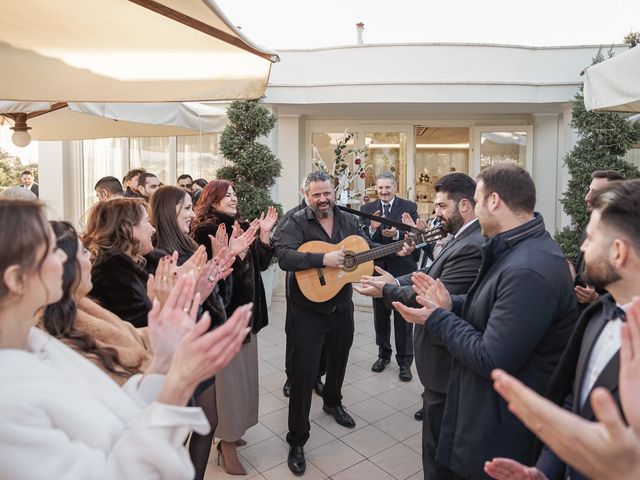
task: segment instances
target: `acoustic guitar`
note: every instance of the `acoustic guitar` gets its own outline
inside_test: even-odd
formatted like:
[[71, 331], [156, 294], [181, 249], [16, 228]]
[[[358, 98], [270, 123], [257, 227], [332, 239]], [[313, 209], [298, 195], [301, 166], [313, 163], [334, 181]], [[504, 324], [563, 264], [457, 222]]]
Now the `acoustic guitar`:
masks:
[[[371, 275], [374, 271], [374, 260], [400, 251], [407, 240], [401, 240], [370, 249], [366, 240], [358, 235], [350, 235], [337, 244], [332, 244], [321, 241], [309, 241], [300, 246], [297, 251], [303, 253], [326, 253], [344, 248], [345, 259], [342, 268], [326, 267], [303, 270], [294, 272], [300, 289], [307, 299], [314, 302], [322, 302], [332, 299], [348, 283], [358, 283], [362, 275]], [[422, 246], [436, 241], [444, 236], [441, 226], [409, 237], [409, 241], [413, 241], [418, 246]]]

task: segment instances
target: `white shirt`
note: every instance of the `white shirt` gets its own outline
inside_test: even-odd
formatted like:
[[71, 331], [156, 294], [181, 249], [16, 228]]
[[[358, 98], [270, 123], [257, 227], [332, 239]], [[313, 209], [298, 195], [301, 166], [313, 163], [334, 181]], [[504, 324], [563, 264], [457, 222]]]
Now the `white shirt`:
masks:
[[0, 471], [0, 477], [14, 480], [63, 479], [71, 480], [144, 479], [191, 479], [195, 473], [183, 443], [191, 428], [205, 434], [209, 429], [208, 421], [200, 408], [172, 406], [155, 402], [165, 380], [164, 375], [135, 375], [121, 387], [91, 362], [42, 330], [32, 328], [29, 334], [27, 349], [0, 349]]
[[[382, 208], [381, 215], [379, 216], [385, 216], [383, 215], [384, 211], [384, 205], [388, 203], [388, 209], [389, 213], [392, 208], [396, 197], [394, 196], [389, 202], [385, 202], [381, 200]], [[370, 227], [369, 228], [370, 235], [373, 235], [377, 229], [374, 229]], [[400, 232], [399, 230], [394, 238], [395, 240], [399, 239]]]
[[[622, 320], [619, 318], [615, 320], [609, 320], [603, 329], [595, 343], [589, 358], [580, 395], [580, 406], [584, 405], [597, 379], [614, 355], [619, 351], [621, 344], [621, 332]], [[629, 304], [621, 307], [626, 313]]]

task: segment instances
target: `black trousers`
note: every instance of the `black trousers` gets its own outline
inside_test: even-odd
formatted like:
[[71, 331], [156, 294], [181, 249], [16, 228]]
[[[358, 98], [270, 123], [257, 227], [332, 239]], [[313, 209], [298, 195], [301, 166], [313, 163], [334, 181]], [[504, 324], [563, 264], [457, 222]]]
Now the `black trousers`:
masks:
[[341, 405], [342, 397], [341, 391], [350, 349], [353, 341], [354, 331], [353, 304], [345, 311], [336, 311], [329, 315], [324, 314], [292, 304], [290, 332], [292, 351], [292, 372], [291, 394], [289, 402], [287, 442], [293, 446], [303, 446], [309, 438], [310, 427], [309, 416], [313, 388], [318, 372], [323, 344], [326, 349], [326, 375], [323, 399], [325, 405], [333, 407]]
[[[292, 352], [290, 328], [292, 315], [291, 315], [290, 292], [289, 287], [291, 278], [294, 274], [291, 272], [287, 272], [285, 282], [285, 294], [287, 306], [286, 308], [285, 321], [285, 370], [287, 381], [292, 382], [292, 373], [293, 352]], [[326, 347], [323, 345], [319, 368], [317, 375], [316, 380], [320, 380], [326, 373]]]
[[[386, 307], [382, 299], [378, 298], [373, 298], [374, 320], [374, 326], [376, 334], [376, 344], [379, 349], [379, 358], [391, 359], [392, 350], [390, 341], [391, 331], [391, 314], [392, 310]], [[413, 324], [405, 321], [398, 311], [393, 311], [393, 320], [396, 351], [396, 360], [399, 366], [411, 366], [413, 359]]]
[[423, 409], [422, 450], [422, 457], [424, 480], [455, 480], [459, 478], [457, 475], [446, 467], [436, 462], [436, 450], [441, 428], [443, 417], [446, 398], [446, 394], [433, 391], [425, 388], [423, 396]]

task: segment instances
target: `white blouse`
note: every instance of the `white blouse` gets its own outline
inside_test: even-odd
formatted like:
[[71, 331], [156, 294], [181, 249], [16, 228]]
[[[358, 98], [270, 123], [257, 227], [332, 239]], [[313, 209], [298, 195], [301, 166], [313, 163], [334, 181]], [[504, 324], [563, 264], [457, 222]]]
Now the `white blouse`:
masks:
[[164, 374], [136, 375], [121, 387], [91, 362], [42, 330], [32, 328], [29, 334], [27, 350], [0, 349], [0, 479], [172, 479], [193, 479], [194, 470], [183, 444], [191, 428], [204, 435], [210, 430], [207, 420], [201, 408], [172, 406], [155, 402], [165, 380]]

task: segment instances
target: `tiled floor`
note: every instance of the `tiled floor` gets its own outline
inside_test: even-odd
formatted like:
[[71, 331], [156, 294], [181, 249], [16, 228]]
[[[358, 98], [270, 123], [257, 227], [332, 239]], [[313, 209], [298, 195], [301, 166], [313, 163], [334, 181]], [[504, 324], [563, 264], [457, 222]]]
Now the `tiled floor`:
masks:
[[[333, 418], [322, 412], [322, 400], [314, 393], [311, 410], [311, 436], [305, 447], [307, 469], [303, 479], [308, 480], [334, 479], [339, 480], [418, 480], [423, 478], [421, 460], [421, 423], [414, 420], [413, 415], [420, 406], [422, 387], [415, 373], [412, 382], [401, 382], [398, 377], [398, 368], [394, 361], [383, 373], [375, 374], [369, 369], [377, 356], [370, 301], [361, 298], [358, 303], [366, 306], [356, 308], [355, 319], [356, 333], [350, 354], [343, 391], [343, 402], [356, 422], [356, 429], [349, 429], [339, 426]], [[284, 381], [284, 324], [285, 302], [281, 291], [275, 291], [270, 312], [270, 325], [259, 333], [260, 389], [259, 423], [248, 431], [244, 437], [248, 444], [239, 450], [241, 459], [248, 473], [246, 479], [262, 479], [273, 480], [297, 478], [290, 473], [286, 463], [288, 447], [284, 439], [287, 431], [288, 400], [281, 394]], [[212, 448], [211, 460], [205, 476], [206, 480], [238, 478], [225, 474], [222, 465], [217, 466], [215, 449]]]

